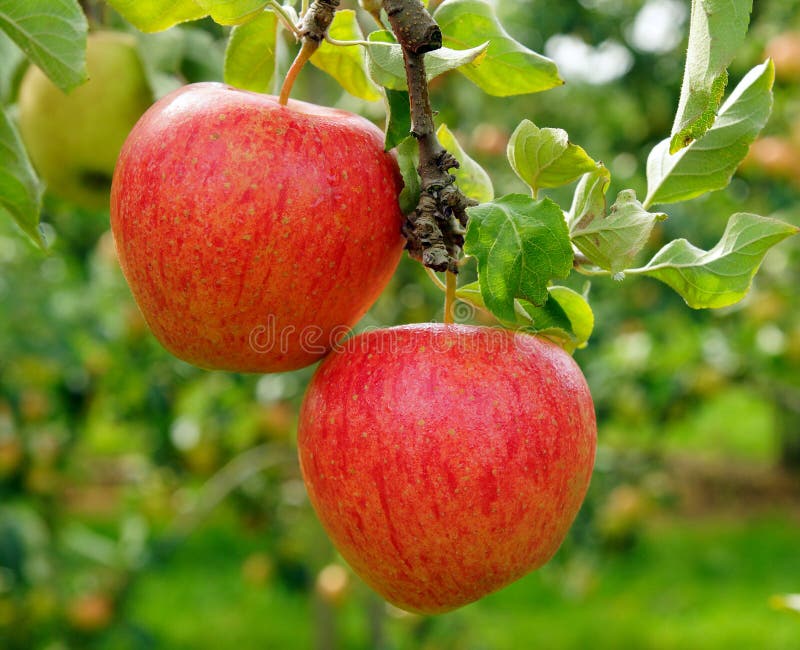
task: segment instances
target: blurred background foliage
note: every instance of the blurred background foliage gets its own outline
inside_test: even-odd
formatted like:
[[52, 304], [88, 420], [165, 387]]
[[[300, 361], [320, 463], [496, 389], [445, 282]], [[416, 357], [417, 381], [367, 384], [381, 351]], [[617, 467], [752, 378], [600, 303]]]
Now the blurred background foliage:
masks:
[[[599, 419], [599, 455], [590, 494], [565, 546], [547, 567], [481, 602], [440, 618], [419, 618], [387, 606], [368, 591], [334, 553], [308, 505], [293, 452], [297, 407], [312, 369], [283, 375], [247, 376], [201, 371], [172, 358], [151, 337], [120, 275], [105, 211], [86, 211], [48, 195], [43, 224], [53, 252], [43, 256], [7, 222], [0, 224], [0, 645], [4, 648], [423, 648], [432, 649], [797, 647], [800, 619], [780, 610], [777, 594], [800, 590], [800, 249], [793, 239], [770, 252], [747, 300], [723, 311], [692, 312], [668, 288], [648, 279], [594, 282], [589, 293], [598, 323], [589, 347], [575, 354], [593, 390]], [[644, 195], [644, 165], [649, 149], [669, 132], [679, 92], [689, 2], [680, 0], [583, 0], [566, 3], [497, 1], [506, 28], [518, 39], [556, 59], [568, 85], [540, 95], [499, 99], [485, 96], [462, 78], [447, 75], [434, 83], [432, 104], [466, 148], [492, 175], [497, 193], [525, 191], [504, 160], [508, 136], [522, 118], [560, 128], [613, 171], [612, 193], [630, 186]], [[686, 237], [703, 248], [715, 244], [731, 212], [750, 211], [800, 224], [800, 3], [795, 0], [760, 0], [755, 6], [749, 42], [734, 62], [731, 85], [768, 53], [776, 59], [775, 111], [765, 133], [730, 188], [672, 208], [653, 238], [651, 253], [667, 238]], [[148, 73], [157, 96], [184, 82], [220, 78], [225, 32], [211, 23], [199, 22], [140, 39]], [[405, 259], [390, 286], [360, 327], [441, 319], [442, 297], [417, 264]], [[295, 97], [363, 112], [381, 122], [382, 106], [352, 99], [316, 69], [306, 69], [296, 87]], [[21, 70], [3, 86], [3, 101], [13, 105]], [[126, 26], [107, 9], [98, 13], [119, 30]], [[284, 68], [290, 60], [292, 43], [280, 44]], [[568, 206], [568, 191], [550, 194]]]

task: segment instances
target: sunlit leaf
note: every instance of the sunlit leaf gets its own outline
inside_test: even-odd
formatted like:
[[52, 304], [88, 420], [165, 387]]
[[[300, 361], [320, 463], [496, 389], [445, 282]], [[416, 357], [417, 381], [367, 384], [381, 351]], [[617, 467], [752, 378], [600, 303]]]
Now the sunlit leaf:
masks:
[[[553, 340], [570, 352], [585, 346], [592, 333], [594, 326], [594, 315], [587, 301], [579, 294], [571, 289], [561, 286], [548, 287], [548, 297], [544, 305], [538, 307], [527, 301], [518, 299], [514, 301], [514, 320], [500, 322], [507, 327], [522, 329], [540, 334]], [[458, 288], [457, 293], [458, 299], [488, 311], [482, 295], [479, 282], [473, 282]]]
[[535, 194], [542, 188], [550, 188], [562, 186], [574, 180], [583, 174], [594, 170], [597, 164], [581, 147], [569, 142], [567, 131], [555, 128], [539, 128], [529, 120], [523, 120], [515, 130], [509, 141], [507, 153], [510, 164], [520, 179], [530, 186]]
[[224, 25], [236, 25], [246, 22], [259, 14], [268, 3], [268, 0], [194, 0], [203, 10], [210, 15], [215, 22]]
[[525, 195], [513, 194], [468, 209], [470, 219], [465, 242], [465, 252], [477, 259], [481, 292], [487, 308], [501, 320], [512, 321], [515, 313], [514, 298], [527, 300], [536, 305], [542, 305], [547, 299], [547, 286], [553, 278], [566, 278], [572, 268], [573, 253], [564, 216], [559, 206], [549, 199], [536, 201]]
[[494, 197], [494, 191], [491, 179], [488, 174], [480, 165], [467, 155], [450, 130], [443, 123], [437, 131], [437, 136], [442, 146], [455, 156], [460, 165], [458, 169], [452, 170], [459, 188], [467, 197], [474, 199], [480, 203], [491, 201]]
[[86, 81], [87, 75], [85, 59], [86, 41], [88, 24], [77, 0], [0, 0], [0, 27], [39, 68], [62, 90], [68, 91]]
[[669, 150], [672, 154], [703, 136], [712, 125], [723, 96], [728, 77], [726, 69], [743, 44], [748, 27], [753, 0], [693, 0], [692, 5], [687, 56], [680, 100], [673, 127]]
[[226, 83], [236, 87], [257, 92], [268, 92], [271, 88], [275, 72], [277, 33], [278, 20], [276, 14], [270, 11], [264, 11], [257, 17], [243, 25], [236, 26], [231, 30], [225, 55], [224, 76]]
[[526, 301], [520, 301], [523, 310], [531, 319], [530, 329], [557, 341], [570, 352], [585, 346], [591, 336], [594, 326], [594, 315], [588, 303], [583, 296], [568, 287], [560, 286], [553, 286], [548, 288], [549, 298], [542, 306], [538, 307]]
[[[369, 71], [370, 77], [379, 85], [395, 90], [407, 90], [407, 84], [402, 49], [390, 31], [378, 30], [369, 34], [368, 40], [371, 44], [367, 47]], [[476, 47], [462, 50], [455, 50], [445, 47], [425, 54], [425, 63], [426, 77], [429, 81], [440, 75], [475, 61], [479, 60], [488, 47], [488, 43], [484, 41]]]
[[647, 243], [656, 222], [661, 221], [668, 217], [664, 213], [649, 213], [637, 199], [634, 190], [624, 190], [619, 193], [615, 202], [605, 215], [600, 215], [590, 220], [584, 219], [571, 230], [572, 241], [585, 256], [594, 264], [613, 273], [621, 271], [631, 265], [635, 257]]
[[610, 171], [599, 162], [596, 168], [582, 177], [576, 187], [570, 211], [568, 215], [568, 221], [571, 232], [575, 229], [584, 227], [596, 219], [601, 218], [606, 215], [606, 194], [611, 180]]
[[5, 112], [0, 109], [0, 212], [10, 215], [23, 231], [40, 246], [44, 245], [38, 226], [43, 192], [43, 188], [34, 171], [17, 131]]
[[105, 0], [130, 23], [139, 30], [145, 32], [156, 32], [165, 30], [177, 24], [201, 18], [209, 13], [193, 0]]
[[551, 60], [529, 49], [512, 38], [505, 30], [496, 17], [493, 6], [485, 0], [447, 0], [434, 12], [434, 17], [440, 26], [443, 34], [443, 42], [448, 47], [464, 50], [489, 41], [488, 50], [479, 60], [457, 69], [489, 95], [506, 96], [538, 92], [564, 84], [559, 76], [556, 64]]
[[726, 187], [736, 169], [747, 153], [748, 149], [766, 123], [772, 106], [772, 87], [774, 79], [774, 66], [770, 60], [751, 70], [738, 85], [722, 107], [713, 126], [699, 139], [675, 154], [669, 154], [670, 139], [663, 140], [651, 151], [647, 163], [648, 192], [645, 206], [686, 200], [710, 191]]
[[[376, 101], [382, 97], [367, 75], [365, 56], [360, 46], [339, 46], [323, 41], [310, 60], [312, 64], [331, 75], [346, 91], [355, 96], [368, 101]], [[329, 35], [334, 39], [344, 41], [363, 40], [363, 35], [357, 21], [355, 10], [340, 10], [336, 12], [335, 17], [329, 29]]]
[[697, 248], [684, 239], [672, 241], [658, 252], [646, 266], [625, 272], [650, 276], [660, 280], [676, 290], [692, 308], [717, 308], [733, 304], [745, 296], [753, 278], [769, 248], [799, 231], [795, 226], [773, 219], [746, 213], [736, 213], [730, 219], [719, 243], [708, 251]]

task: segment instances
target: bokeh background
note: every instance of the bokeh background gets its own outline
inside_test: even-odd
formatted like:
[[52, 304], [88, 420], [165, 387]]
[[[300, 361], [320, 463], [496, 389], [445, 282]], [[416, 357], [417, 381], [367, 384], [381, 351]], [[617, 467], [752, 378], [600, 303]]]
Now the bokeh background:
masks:
[[[415, 617], [388, 606], [368, 590], [337, 556], [310, 510], [295, 458], [296, 412], [311, 370], [260, 377], [200, 371], [169, 356], [150, 335], [121, 276], [108, 230], [108, 210], [88, 211], [49, 195], [42, 221], [53, 251], [41, 254], [7, 220], [0, 224], [0, 647], [10, 649], [287, 648], [478, 650], [526, 648], [800, 648], [800, 617], [787, 610], [784, 595], [800, 590], [800, 242], [791, 239], [770, 252], [747, 300], [723, 311], [692, 312], [666, 287], [648, 279], [594, 281], [590, 293], [598, 324], [588, 347], [575, 353], [594, 393], [599, 421], [599, 451], [590, 493], [566, 544], [548, 566], [478, 603], [438, 618]], [[509, 99], [489, 98], [459, 76], [445, 76], [433, 84], [432, 104], [472, 156], [490, 171], [498, 194], [525, 190], [504, 161], [507, 138], [521, 118], [560, 128], [613, 171], [611, 195], [629, 186], [644, 194], [644, 163], [649, 149], [669, 132], [680, 89], [689, 0], [577, 0], [570, 2], [496, 1], [505, 25], [517, 39], [557, 60], [568, 85], [545, 94]], [[757, 0], [748, 43], [733, 63], [731, 86], [768, 53], [776, 60], [775, 110], [763, 135], [730, 188], [669, 209], [670, 219], [659, 225], [651, 246], [678, 236], [706, 248], [717, 242], [729, 214], [744, 210], [800, 223], [800, 4], [795, 0]], [[211, 23], [201, 22], [140, 38], [157, 94], [183, 82], [221, 78], [225, 32]], [[442, 319], [442, 296], [417, 264], [405, 259], [391, 285], [363, 321], [361, 327]], [[293, 95], [362, 112], [380, 123], [383, 107], [352, 99], [316, 69], [305, 69]], [[11, 105], [22, 68], [5, 86], [3, 100]], [[127, 28], [106, 6], [97, 13], [118, 30]], [[549, 194], [568, 206], [570, 189]], [[292, 53], [288, 41], [281, 48], [285, 68]]]

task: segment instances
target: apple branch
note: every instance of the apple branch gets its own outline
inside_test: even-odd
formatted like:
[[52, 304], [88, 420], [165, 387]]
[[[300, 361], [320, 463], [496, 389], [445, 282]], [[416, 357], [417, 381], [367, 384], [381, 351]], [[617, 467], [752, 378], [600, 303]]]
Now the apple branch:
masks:
[[416, 209], [406, 217], [403, 232], [407, 240], [406, 247], [410, 255], [432, 269], [456, 274], [467, 222], [466, 208], [476, 203], [464, 195], [454, 184], [455, 178], [449, 171], [459, 166], [458, 160], [441, 145], [436, 135], [429, 95], [424, 59], [425, 53], [441, 48], [442, 32], [420, 0], [383, 0], [383, 5], [394, 33], [403, 51], [410, 102], [412, 133], [419, 145], [419, 162], [418, 171], [421, 181], [421, 195]]

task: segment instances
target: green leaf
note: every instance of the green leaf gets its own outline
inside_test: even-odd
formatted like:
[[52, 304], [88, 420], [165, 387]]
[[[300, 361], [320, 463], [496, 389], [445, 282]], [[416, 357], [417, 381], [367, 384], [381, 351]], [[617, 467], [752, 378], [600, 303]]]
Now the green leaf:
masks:
[[475, 62], [459, 68], [460, 72], [488, 94], [496, 96], [507, 96], [539, 92], [564, 84], [559, 76], [556, 64], [551, 60], [527, 48], [512, 38], [504, 29], [497, 18], [492, 5], [484, 0], [446, 0], [433, 14], [442, 29], [444, 45], [459, 49], [471, 48], [488, 41], [489, 45], [485, 55]]
[[646, 266], [625, 273], [646, 275], [662, 281], [677, 291], [692, 308], [717, 308], [730, 305], [742, 299], [749, 289], [752, 279], [759, 267], [768, 249], [799, 231], [797, 227], [777, 220], [746, 213], [738, 213], [731, 216], [720, 242], [709, 251], [703, 251], [684, 239], [672, 241], [658, 252]]
[[527, 118], [520, 123], [510, 138], [507, 153], [510, 164], [520, 179], [530, 186], [535, 196], [540, 189], [558, 187], [569, 183], [585, 173], [590, 172], [596, 168], [597, 164], [582, 148], [569, 142], [567, 132], [561, 129], [551, 128], [539, 128]]
[[554, 340], [571, 352], [578, 348], [585, 347], [593, 331], [594, 325], [594, 316], [590, 306], [583, 296], [568, 287], [560, 286], [553, 286], [548, 288], [549, 296], [544, 305], [538, 307], [526, 301], [520, 301], [521, 307], [532, 321], [528, 328], [542, 335]]
[[244, 23], [253, 18], [269, 3], [268, 0], [194, 0], [206, 13], [210, 15], [215, 22], [222, 25], [235, 25]]
[[85, 16], [76, 0], [0, 0], [0, 27], [39, 68], [62, 90], [66, 92], [86, 81], [87, 75], [85, 59], [86, 39], [88, 26]]
[[[402, 49], [390, 31], [378, 30], [369, 34], [368, 39], [370, 44], [367, 48], [369, 74], [374, 82], [386, 88], [397, 90], [407, 90], [407, 84]], [[479, 60], [488, 47], [488, 42], [483, 42], [478, 46], [462, 50], [455, 50], [445, 47], [425, 54], [426, 79], [430, 81], [440, 75], [465, 65]]]
[[386, 112], [387, 113], [384, 149], [388, 151], [395, 147], [410, 136], [411, 124], [409, 95], [407, 91], [398, 91], [385, 88]]
[[24, 232], [41, 247], [44, 248], [44, 242], [38, 227], [43, 191], [43, 187], [36, 175], [18, 134], [6, 113], [0, 109], [0, 212], [9, 214]]
[[[333, 45], [327, 41], [323, 41], [310, 60], [312, 64], [331, 75], [346, 91], [355, 96], [368, 101], [376, 101], [382, 97], [367, 75], [364, 54], [359, 46], [341, 46]], [[334, 39], [347, 41], [352, 40], [363, 40], [363, 35], [357, 21], [355, 10], [340, 10], [336, 12], [335, 17], [329, 29], [329, 35]]]
[[12, 102], [21, 65], [25, 58], [22, 52], [4, 32], [0, 31], [0, 105], [4, 105]]
[[571, 232], [575, 229], [584, 227], [596, 219], [605, 217], [607, 204], [605, 196], [611, 181], [610, 172], [602, 163], [598, 163], [596, 168], [582, 177], [576, 187], [573, 197], [572, 205], [568, 217], [568, 222]]
[[105, 0], [127, 21], [139, 30], [147, 33], [163, 31], [177, 24], [202, 18], [209, 13], [193, 0]]
[[270, 91], [275, 71], [278, 18], [273, 11], [263, 11], [260, 15], [245, 24], [234, 27], [231, 31], [225, 55], [224, 78], [226, 83], [242, 89], [265, 93]]
[[452, 171], [458, 186], [465, 195], [481, 203], [491, 201], [494, 197], [494, 191], [491, 179], [486, 171], [476, 162], [468, 156], [447, 126], [442, 124], [437, 131], [437, 136], [442, 146], [455, 156], [459, 163], [459, 168]]
[[[589, 305], [583, 297], [571, 289], [561, 286], [548, 287], [548, 297], [543, 306], [538, 307], [525, 300], [514, 300], [514, 321], [500, 321], [504, 326], [535, 332], [556, 342], [570, 352], [585, 346], [592, 333], [594, 325], [594, 315]], [[473, 282], [458, 288], [456, 295], [459, 300], [469, 303], [482, 310], [487, 310], [480, 288], [480, 282]]]
[[673, 154], [703, 136], [713, 123], [727, 83], [727, 68], [742, 46], [748, 29], [753, 0], [693, 0], [692, 4], [687, 55], [680, 100], [673, 127], [669, 152]]
[[419, 200], [421, 191], [420, 180], [417, 170], [419, 161], [418, 156], [418, 146], [417, 142], [414, 138], [409, 136], [397, 145], [396, 150], [398, 163], [404, 183], [404, 187], [399, 196], [399, 204], [403, 214], [410, 214], [416, 207]]
[[487, 308], [501, 320], [510, 322], [515, 318], [514, 299], [519, 298], [541, 306], [547, 299], [547, 286], [552, 279], [566, 277], [572, 269], [573, 255], [564, 215], [558, 205], [549, 199], [536, 201], [522, 194], [512, 194], [468, 209], [470, 220], [465, 241], [465, 253], [477, 258], [481, 292]]
[[713, 126], [698, 140], [675, 154], [669, 154], [670, 139], [665, 139], [655, 146], [648, 157], [647, 166], [648, 194], [644, 203], [647, 207], [660, 203], [668, 203], [686, 200], [710, 191], [726, 187], [736, 169], [747, 153], [749, 147], [766, 123], [772, 106], [772, 87], [774, 79], [773, 61], [769, 60], [750, 71], [736, 87], [721, 109]]
[[622, 271], [629, 266], [648, 241], [656, 222], [666, 219], [666, 214], [648, 212], [637, 199], [634, 190], [622, 190], [606, 215], [597, 215], [592, 220], [584, 219], [571, 230], [572, 243], [594, 264], [613, 273]]

